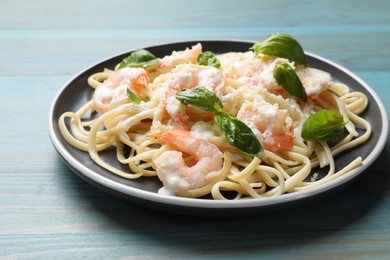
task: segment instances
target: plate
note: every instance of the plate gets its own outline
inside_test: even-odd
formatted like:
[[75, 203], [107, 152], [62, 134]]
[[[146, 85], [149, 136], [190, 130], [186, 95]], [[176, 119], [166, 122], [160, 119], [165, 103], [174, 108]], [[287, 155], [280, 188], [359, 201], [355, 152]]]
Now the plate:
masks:
[[[131, 51], [99, 62], [81, 72], [69, 81], [57, 95], [51, 107], [49, 118], [49, 132], [53, 145], [69, 167], [79, 176], [93, 185], [119, 197], [124, 198], [139, 205], [157, 210], [188, 215], [217, 216], [241, 216], [280, 209], [326, 195], [352, 181], [363, 172], [372, 164], [382, 151], [386, 142], [388, 131], [388, 121], [385, 109], [381, 101], [373, 89], [357, 76], [345, 68], [322, 57], [305, 52], [310, 67], [321, 69], [330, 73], [336, 82], [343, 82], [353, 90], [362, 92], [367, 95], [369, 102], [368, 108], [362, 115], [368, 122], [375, 126], [371, 138], [365, 143], [357, 148], [336, 156], [336, 166], [342, 167], [361, 155], [363, 159], [362, 165], [337, 179], [318, 187], [304, 191], [267, 198], [230, 201], [220, 201], [207, 199], [174, 197], [156, 194], [162, 183], [156, 178], [142, 178], [134, 180], [124, 179], [105, 170], [93, 162], [88, 153], [77, 150], [68, 144], [63, 138], [58, 129], [57, 120], [64, 111], [75, 111], [91, 98], [92, 90], [87, 84], [88, 77], [92, 74], [101, 71], [105, 68], [113, 68], [125, 57], [129, 55]], [[197, 41], [177, 42], [144, 48], [159, 57], [171, 54], [175, 50], [182, 50], [199, 42], [203, 45], [203, 50], [209, 50], [218, 54], [233, 51], [246, 51], [255, 43], [248, 41]], [[117, 166], [122, 167], [117, 161], [113, 149], [100, 153], [103, 159]]]

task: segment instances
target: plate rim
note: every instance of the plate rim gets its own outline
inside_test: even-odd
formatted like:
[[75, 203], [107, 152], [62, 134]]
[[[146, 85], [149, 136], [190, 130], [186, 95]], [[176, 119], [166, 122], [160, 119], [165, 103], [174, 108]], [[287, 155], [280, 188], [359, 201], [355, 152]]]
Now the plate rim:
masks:
[[[83, 69], [69, 79], [56, 94], [51, 104], [49, 114], [49, 135], [52, 143], [56, 150], [65, 162], [71, 167], [73, 171], [77, 171], [91, 181], [106, 188], [120, 193], [124, 195], [155, 203], [174, 206], [209, 209], [228, 209], [251, 208], [260, 208], [270, 206], [275, 206], [294, 201], [299, 201], [313, 196], [322, 194], [338, 187], [360, 175], [377, 159], [382, 152], [386, 144], [389, 129], [387, 113], [383, 103], [373, 88], [357, 75], [345, 67], [319, 55], [305, 51], [305, 55], [326, 63], [334, 67], [355, 80], [371, 95], [379, 108], [382, 121], [382, 129], [377, 144], [369, 155], [363, 159], [362, 164], [348, 173], [336, 179], [309, 190], [284, 194], [273, 197], [248, 199], [244, 200], [207, 200], [195, 198], [189, 198], [164, 195], [149, 191], [144, 190], [126, 185], [107, 178], [92, 170], [82, 164], [69, 152], [63, 146], [60, 141], [60, 133], [56, 133], [54, 126], [54, 110], [62, 95], [71, 83], [87, 71], [112, 59], [131, 53], [140, 48], [136, 48], [131, 50], [112, 55], [109, 57], [102, 59]], [[256, 41], [231, 39], [219, 40], [208, 39], [206, 40], [195, 40], [171, 42], [162, 43], [143, 47], [145, 49], [177, 44], [190, 44], [198, 42], [203, 43], [209, 42], [230, 43], [253, 43]]]

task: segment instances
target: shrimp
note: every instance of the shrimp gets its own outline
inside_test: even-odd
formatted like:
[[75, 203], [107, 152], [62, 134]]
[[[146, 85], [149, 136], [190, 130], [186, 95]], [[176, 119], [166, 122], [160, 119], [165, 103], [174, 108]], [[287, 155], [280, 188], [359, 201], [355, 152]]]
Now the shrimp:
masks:
[[304, 86], [307, 96], [312, 99], [316, 99], [324, 90], [329, 88], [333, 82], [330, 74], [324, 71], [312, 68], [299, 68], [296, 72], [301, 81], [303, 86]]
[[249, 102], [243, 103], [236, 116], [250, 127], [263, 145], [265, 149], [274, 152], [291, 149], [293, 145], [293, 132], [292, 119], [288, 116], [288, 112], [285, 110], [279, 109], [275, 106], [263, 100], [264, 101]]
[[191, 49], [187, 49], [180, 51], [173, 51], [171, 55], [168, 55], [158, 60], [160, 62], [159, 63], [156, 68], [155, 68], [149, 72], [156, 72], [157, 74], [161, 74], [166, 73], [170, 71], [176, 66], [180, 64], [184, 64], [189, 63], [195, 64], [196, 62], [197, 57], [202, 53], [202, 45], [199, 43], [191, 47]]
[[113, 72], [103, 83], [96, 87], [93, 97], [93, 101], [94, 105], [96, 111], [102, 114], [123, 104], [131, 102], [126, 93], [126, 89], [130, 89], [134, 93], [142, 100], [147, 96], [148, 77], [147, 72], [142, 68], [125, 68], [120, 70]]
[[183, 129], [189, 130], [187, 123], [192, 114], [195, 117], [204, 119], [211, 114], [198, 110], [192, 106], [186, 107], [179, 102], [176, 98], [177, 91], [187, 88], [191, 89], [197, 86], [202, 86], [216, 93], [217, 96], [223, 96], [224, 78], [222, 72], [218, 69], [214, 67], [204, 66], [193, 64], [180, 64], [169, 73], [165, 75], [166, 79], [160, 87], [166, 88], [165, 96], [166, 106], [166, 110], [171, 117], [176, 127]]
[[[219, 56], [222, 70], [225, 72], [225, 77], [236, 80], [244, 84], [252, 86], [265, 88], [268, 92], [276, 94], [285, 95], [287, 94], [283, 87], [279, 86], [273, 76], [273, 72], [275, 65], [278, 61], [284, 61], [290, 64], [295, 69], [294, 63], [290, 63], [287, 59], [277, 57], [275, 58], [260, 58], [255, 56], [253, 52], [249, 51], [244, 53], [227, 53]], [[332, 80], [330, 74], [316, 69], [298, 66], [296, 72], [302, 83], [305, 89], [307, 96], [312, 99], [316, 99], [320, 95], [322, 91], [328, 88], [332, 84]]]
[[[223, 163], [223, 154], [216, 145], [197, 137], [191, 131], [174, 129], [169, 131], [157, 134], [163, 142], [169, 144], [178, 150], [172, 150], [164, 152], [154, 160], [157, 175], [162, 182], [167, 191], [175, 194], [179, 192], [183, 192], [203, 187], [213, 181], [221, 171]], [[182, 152], [191, 155], [197, 162], [192, 166], [187, 166], [182, 156]]]
[[243, 84], [248, 85], [255, 87], [259, 87], [264, 88], [271, 92], [277, 90], [282, 89], [277, 83], [273, 76], [273, 70], [277, 61], [281, 60], [288, 61], [285, 59], [280, 58], [270, 59], [265, 60], [256, 57], [253, 52], [249, 51], [243, 53], [233, 52], [224, 54], [219, 56], [219, 59], [221, 63], [221, 67], [224, 72], [224, 76], [227, 78], [237, 80]]

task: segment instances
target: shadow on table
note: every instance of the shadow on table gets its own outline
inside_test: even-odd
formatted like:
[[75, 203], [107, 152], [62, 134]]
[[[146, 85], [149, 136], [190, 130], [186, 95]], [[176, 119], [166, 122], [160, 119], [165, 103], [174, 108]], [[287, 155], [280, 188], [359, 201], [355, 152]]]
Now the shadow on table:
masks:
[[[390, 148], [388, 144], [382, 153], [366, 173], [360, 176], [358, 180], [343, 189], [323, 198], [298, 206], [250, 217], [222, 218], [215, 218], [195, 217], [170, 214], [139, 207], [125, 201], [112, 197], [106, 193], [97, 189], [91, 188], [89, 184], [85, 183], [78, 185], [80, 196], [88, 200], [92, 207], [108, 218], [109, 223], [114, 223], [120, 231], [120, 236], [126, 241], [126, 234], [135, 232], [146, 241], [151, 241], [165, 247], [177, 247], [178, 251], [187, 247], [198, 252], [203, 250], [216, 252], [234, 250], [250, 250], [254, 248], [273, 246], [294, 245], [306, 243], [313, 243], [317, 240], [333, 234], [352, 225], [358, 225], [374, 208], [378, 207], [384, 196], [388, 196], [390, 189], [389, 161], [390, 153]], [[71, 178], [79, 178], [70, 173]], [[365, 225], [373, 224], [365, 220]]]

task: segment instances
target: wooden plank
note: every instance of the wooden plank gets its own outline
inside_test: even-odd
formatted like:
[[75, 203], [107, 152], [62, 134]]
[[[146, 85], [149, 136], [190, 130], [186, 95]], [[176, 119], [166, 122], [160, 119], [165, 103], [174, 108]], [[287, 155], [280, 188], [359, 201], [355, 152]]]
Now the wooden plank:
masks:
[[286, 25], [290, 27], [333, 26], [339, 26], [352, 25], [357, 27], [368, 26], [386, 25], [390, 24], [390, 19], [388, 15], [390, 8], [386, 0], [381, 0], [372, 2], [364, 1], [319, 1], [306, 1], [302, 0], [296, 1], [283, 0], [275, 1], [259, 1], [243, 0], [239, 2], [232, 0], [204, 0], [190, 1], [170, 0], [150, 2], [142, 1], [113, 0], [108, 3], [99, 3], [93, 0], [81, 1], [73, 0], [57, 2], [47, 0], [33, 1], [14, 0], [3, 2], [0, 11], [0, 28], [8, 29], [13, 28], [84, 28], [88, 29], [99, 28], [115, 29], [124, 28], [138, 28], [142, 29], [153, 28], [210, 28], [226, 27], [234, 29], [241, 27], [280, 27]]
[[231, 39], [260, 40], [273, 32], [287, 32], [297, 37], [307, 51], [318, 54], [346, 67], [364, 79], [379, 94], [390, 116], [390, 91], [388, 85], [390, 81], [390, 6], [388, 1], [291, 1], [287, 0], [263, 1], [208, 0], [186, 1], [173, 0], [148, 2], [142, 1], [114, 0], [104, 4], [94, 0], [79, 1], [14, 0], [0, 2], [0, 119], [2, 123], [0, 130], [0, 258], [22, 258], [55, 259], [84, 258], [160, 258], [171, 259], [194, 258], [213, 258], [320, 259], [386, 259], [390, 254], [390, 178], [388, 174], [390, 167], [390, 140], [379, 158], [365, 174], [346, 189], [308, 205], [294, 207], [290, 210], [239, 219], [209, 219], [166, 214], [138, 207], [112, 197], [81, 180], [59, 158], [48, 137], [47, 125], [49, 109], [54, 97], [66, 82], [82, 69], [110, 56], [133, 49], [166, 42], [205, 39]]
[[[252, 218], [234, 219], [210, 219], [170, 215], [140, 208], [114, 198], [84, 182], [72, 173], [59, 158], [47, 138], [45, 128], [47, 106], [57, 91], [56, 87], [48, 88], [46, 92], [39, 91], [43, 83], [58, 87], [67, 77], [4, 77], [0, 80], [7, 85], [14, 84], [28, 97], [36, 93], [42, 93], [41, 97], [29, 100], [32, 111], [19, 118], [23, 121], [28, 121], [29, 116], [34, 115], [30, 128], [40, 130], [34, 132], [34, 140], [28, 140], [22, 151], [17, 144], [26, 133], [23, 129], [16, 127], [16, 122], [1, 129], [1, 135], [13, 131], [0, 155], [6, 163], [1, 165], [0, 202], [1, 233], [0, 240], [0, 256], [19, 258], [29, 257], [50, 258], [88, 257], [92, 258], [102, 256], [113, 258], [125, 257], [130, 255], [134, 257], [211, 257], [238, 256], [256, 257], [260, 254], [266, 258], [279, 257], [307, 259], [315, 257], [328, 258], [336, 255], [341, 258], [368, 257], [381, 257], [389, 254], [390, 237], [388, 213], [390, 209], [390, 198], [387, 190], [390, 180], [385, 171], [389, 164], [384, 165], [377, 162], [365, 176], [346, 190], [312, 204], [297, 207], [292, 210], [268, 214]], [[376, 86], [380, 95], [385, 93], [389, 75], [385, 73], [363, 73], [363, 78]], [[19, 90], [10, 95], [7, 105], [16, 104], [11, 108], [16, 110]], [[378, 161], [385, 161], [389, 154], [390, 150], [386, 149]], [[7, 113], [1, 112], [0, 116], [1, 121], [5, 119]], [[21, 87], [30, 83], [30, 88]], [[20, 165], [20, 158], [24, 158], [24, 162]]]
[[[38, 30], [28, 31], [29, 40], [27, 45], [24, 37], [14, 30], [2, 33], [3, 41], [0, 41], [0, 76], [35, 75], [42, 76], [65, 75], [73, 75], [93, 64], [115, 55], [135, 49], [169, 42], [191, 40], [214, 39], [226, 39], [263, 40], [271, 31], [244, 30], [238, 33], [232, 30], [226, 30], [217, 32], [209, 29], [195, 30], [183, 30], [173, 29], [162, 32], [158, 30], [142, 31], [143, 32], [121, 30], [108, 32], [98, 30], [85, 32], [81, 30], [75, 31], [59, 31], [52, 37], [52, 31]], [[379, 31], [368, 31], [361, 33], [349, 33], [343, 30], [330, 30], [323, 33], [308, 31], [304, 28], [297, 30], [292, 30], [286, 27], [280, 30], [293, 35], [298, 39], [307, 51], [320, 55], [344, 66], [353, 71], [390, 71], [390, 59], [382, 59], [388, 52], [388, 46], [390, 46], [390, 27], [384, 27]]]

